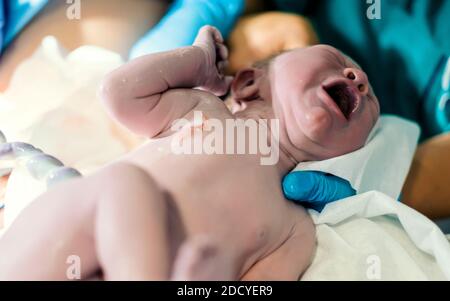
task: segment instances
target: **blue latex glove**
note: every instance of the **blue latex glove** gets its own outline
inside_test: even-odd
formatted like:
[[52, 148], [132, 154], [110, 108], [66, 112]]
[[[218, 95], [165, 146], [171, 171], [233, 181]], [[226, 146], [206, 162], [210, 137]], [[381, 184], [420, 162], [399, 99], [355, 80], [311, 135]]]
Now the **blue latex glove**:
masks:
[[20, 32], [42, 9], [48, 2], [48, 0], [0, 0], [0, 50], [5, 49]]
[[335, 176], [321, 172], [311, 171], [298, 171], [288, 174], [283, 180], [283, 190], [286, 198], [301, 203], [307, 207], [314, 209], [318, 211], [322, 211], [326, 204], [342, 199], [355, 195], [356, 191], [351, 186], [349, 182], [345, 180]]
[[0, 0], [0, 55], [1, 55], [3, 47], [4, 31], [5, 20], [4, 15], [4, 0]]
[[130, 58], [132, 59], [146, 54], [170, 50], [180, 47], [192, 45], [200, 28], [205, 25], [211, 25], [217, 27], [226, 39], [235, 22], [243, 11], [245, 4], [245, 0], [176, 0], [167, 13], [158, 24], [136, 43], [133, 47], [130, 53]]

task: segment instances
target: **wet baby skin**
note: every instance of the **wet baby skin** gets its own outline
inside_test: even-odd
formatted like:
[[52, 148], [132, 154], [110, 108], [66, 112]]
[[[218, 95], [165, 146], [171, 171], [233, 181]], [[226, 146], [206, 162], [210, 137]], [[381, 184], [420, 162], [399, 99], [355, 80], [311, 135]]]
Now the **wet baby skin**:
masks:
[[[197, 280], [216, 279], [297, 280], [311, 263], [315, 248], [315, 230], [311, 219], [303, 207], [288, 202], [283, 196], [280, 184], [283, 178], [298, 162], [325, 159], [353, 151], [363, 146], [379, 115], [379, 105], [365, 74], [355, 63], [332, 47], [323, 45], [291, 51], [281, 55], [264, 65], [242, 70], [233, 78], [222, 75], [229, 56], [219, 32], [211, 27], [203, 27], [193, 46], [141, 57], [117, 69], [106, 77], [100, 90], [100, 95], [112, 117], [135, 133], [151, 138], [146, 144], [89, 176], [60, 184], [42, 195], [25, 210], [0, 240], [0, 279], [66, 279], [67, 257], [78, 255], [83, 265], [81, 278], [88, 278], [101, 271], [106, 280]], [[261, 154], [174, 154], [173, 139], [192, 139], [187, 133], [198, 131], [204, 136], [209, 132], [203, 125], [210, 119], [222, 121], [240, 119], [249, 120], [275, 119], [279, 121], [279, 159], [275, 165], [261, 165]], [[179, 131], [173, 129], [173, 122], [181, 118], [192, 121], [191, 126]], [[228, 108], [218, 97], [231, 89]], [[201, 112], [205, 118], [199, 125], [194, 119], [195, 112]], [[19, 241], [15, 240], [32, 232], [34, 237]]]

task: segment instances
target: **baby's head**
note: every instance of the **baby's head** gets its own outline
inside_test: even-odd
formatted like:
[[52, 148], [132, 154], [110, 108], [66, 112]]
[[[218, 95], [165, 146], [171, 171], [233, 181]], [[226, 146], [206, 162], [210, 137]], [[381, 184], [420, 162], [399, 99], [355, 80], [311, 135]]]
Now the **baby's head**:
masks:
[[378, 100], [369, 84], [367, 76], [356, 63], [333, 47], [324, 45], [318, 45], [312, 47], [297, 49], [281, 54], [270, 60], [238, 72], [231, 86], [232, 98], [231, 110], [237, 117], [258, 119], [277, 118], [280, 122], [280, 146], [297, 161], [322, 160], [351, 152], [364, 146], [369, 134], [379, 118], [380, 110]]

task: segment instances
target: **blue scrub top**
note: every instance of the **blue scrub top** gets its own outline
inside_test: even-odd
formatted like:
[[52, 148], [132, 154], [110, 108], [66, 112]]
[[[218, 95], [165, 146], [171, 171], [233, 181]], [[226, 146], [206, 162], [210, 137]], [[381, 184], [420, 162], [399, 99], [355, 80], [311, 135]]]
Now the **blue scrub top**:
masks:
[[380, 0], [380, 19], [370, 19], [367, 14], [370, 4], [363, 0], [274, 0], [280, 10], [302, 13], [311, 18], [322, 43], [330, 44], [340, 49], [355, 59], [367, 73], [381, 104], [382, 112], [399, 115], [418, 122], [422, 128], [424, 138], [450, 130], [449, 126], [450, 114], [450, 101], [446, 101], [446, 91], [445, 79], [449, 77], [450, 68], [446, 69], [450, 53], [450, 1], [410, 0]]

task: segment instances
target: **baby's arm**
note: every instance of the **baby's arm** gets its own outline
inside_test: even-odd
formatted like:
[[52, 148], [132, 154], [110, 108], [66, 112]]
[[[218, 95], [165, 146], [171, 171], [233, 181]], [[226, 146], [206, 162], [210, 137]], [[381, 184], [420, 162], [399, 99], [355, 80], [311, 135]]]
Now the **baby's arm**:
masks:
[[187, 91], [183, 94], [164, 93], [171, 89], [200, 87], [217, 95], [224, 95], [227, 91], [231, 80], [223, 75], [223, 71], [227, 62], [228, 53], [221, 35], [214, 27], [206, 26], [201, 29], [193, 46], [178, 49], [172, 51], [153, 54], [141, 57], [128, 63], [109, 74], [102, 83], [101, 96], [111, 114], [120, 122], [134, 132], [149, 137], [154, 137], [162, 132], [175, 120], [182, 117], [195, 108], [198, 103], [198, 98], [190, 97], [192, 92]]

